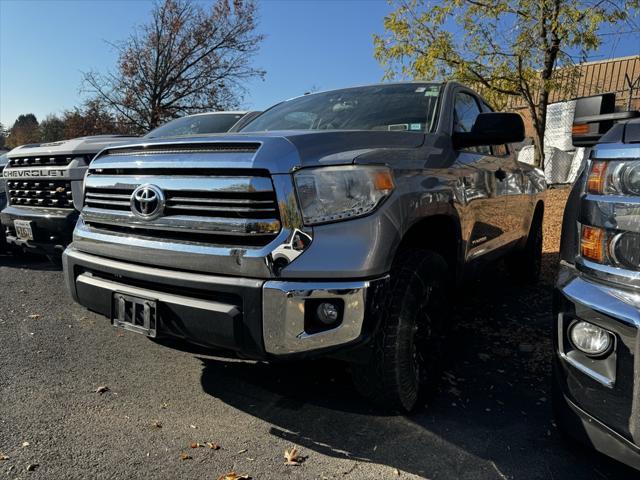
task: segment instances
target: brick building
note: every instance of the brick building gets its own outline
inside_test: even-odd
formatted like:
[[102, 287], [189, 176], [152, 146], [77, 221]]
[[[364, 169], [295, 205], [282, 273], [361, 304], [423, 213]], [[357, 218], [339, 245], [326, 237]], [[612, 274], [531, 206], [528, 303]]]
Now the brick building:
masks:
[[[640, 55], [577, 64], [575, 67], [563, 68], [558, 71], [560, 86], [557, 90], [551, 93], [550, 102], [555, 103], [592, 95], [610, 92], [615, 92], [617, 109], [621, 111], [631, 110], [640, 110]], [[532, 135], [533, 129], [529, 113], [522, 99], [514, 98], [509, 108], [522, 114], [524, 118], [528, 136]]]

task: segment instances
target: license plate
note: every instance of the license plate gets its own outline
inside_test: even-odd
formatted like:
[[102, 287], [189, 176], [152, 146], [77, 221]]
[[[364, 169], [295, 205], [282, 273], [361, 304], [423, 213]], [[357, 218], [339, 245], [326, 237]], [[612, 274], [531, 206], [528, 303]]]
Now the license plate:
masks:
[[156, 337], [158, 320], [156, 300], [142, 298], [120, 293], [113, 293], [112, 323], [114, 327], [122, 328], [154, 338]]
[[29, 240], [33, 241], [33, 234], [31, 225], [31, 221], [19, 220], [14, 220], [14, 227], [18, 238], [25, 240]]

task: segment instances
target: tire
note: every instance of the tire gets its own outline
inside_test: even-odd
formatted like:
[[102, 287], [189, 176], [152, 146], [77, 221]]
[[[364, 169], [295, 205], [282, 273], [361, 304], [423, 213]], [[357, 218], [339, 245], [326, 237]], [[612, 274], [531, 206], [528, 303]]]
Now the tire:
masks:
[[507, 268], [511, 277], [520, 284], [534, 285], [539, 282], [541, 271], [543, 243], [543, 214], [537, 209], [531, 225], [526, 244], [524, 248], [511, 254], [506, 261]]
[[439, 379], [440, 369], [444, 351], [444, 334], [447, 317], [446, 312], [446, 295], [448, 283], [448, 269], [445, 260], [438, 254], [426, 250], [408, 249], [399, 253], [390, 273], [390, 283], [384, 301], [381, 324], [373, 340], [373, 350], [367, 363], [352, 364], [352, 377], [357, 390], [375, 404], [386, 410], [409, 412], [416, 407], [424, 386], [435, 387]]

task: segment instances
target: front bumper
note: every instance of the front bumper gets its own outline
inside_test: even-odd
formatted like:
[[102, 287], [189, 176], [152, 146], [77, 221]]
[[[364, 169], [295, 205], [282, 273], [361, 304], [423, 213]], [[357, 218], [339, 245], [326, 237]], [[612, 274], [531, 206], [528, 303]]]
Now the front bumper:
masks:
[[[554, 376], [555, 400], [558, 420], [569, 433], [592, 446], [599, 451], [640, 470], [640, 326], [640, 291], [598, 281], [576, 269], [573, 265], [563, 263], [561, 267], [554, 297]], [[572, 346], [567, 336], [568, 326], [576, 320], [585, 320], [610, 332], [615, 338], [614, 349], [603, 358], [589, 358]]]
[[[61, 209], [26, 207], [19, 207], [7, 206], [0, 215], [3, 230], [6, 234], [7, 242], [16, 246], [47, 254], [61, 254], [64, 249], [72, 240], [73, 231], [79, 215], [75, 209]], [[14, 225], [14, 220], [25, 220], [31, 222], [34, 241], [23, 240], [17, 237]]]
[[[117, 293], [157, 300], [160, 320], [158, 336], [179, 338], [202, 346], [234, 351], [245, 357], [259, 359], [297, 355], [317, 355], [330, 353], [364, 343], [371, 335], [377, 323], [376, 312], [380, 294], [387, 281], [386, 277], [373, 280], [334, 282], [268, 280], [220, 276], [171, 270], [122, 262], [82, 252], [71, 247], [64, 251], [63, 262], [68, 288], [75, 300], [89, 309], [111, 319], [114, 306], [113, 294]], [[338, 301], [344, 306], [341, 322], [335, 327], [319, 331], [307, 331], [309, 305], [315, 305], [321, 300]]]

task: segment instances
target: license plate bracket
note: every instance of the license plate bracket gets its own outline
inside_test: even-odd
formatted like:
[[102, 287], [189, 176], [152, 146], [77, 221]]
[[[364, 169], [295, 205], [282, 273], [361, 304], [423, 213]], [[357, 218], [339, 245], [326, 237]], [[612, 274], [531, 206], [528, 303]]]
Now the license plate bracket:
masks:
[[17, 237], [23, 240], [27, 240], [32, 241], [34, 240], [32, 228], [31, 221], [23, 220], [14, 220], [14, 228], [16, 232]]
[[157, 334], [158, 320], [158, 304], [157, 300], [138, 297], [116, 291], [113, 295], [112, 316], [112, 324], [114, 327], [121, 328], [155, 338]]

